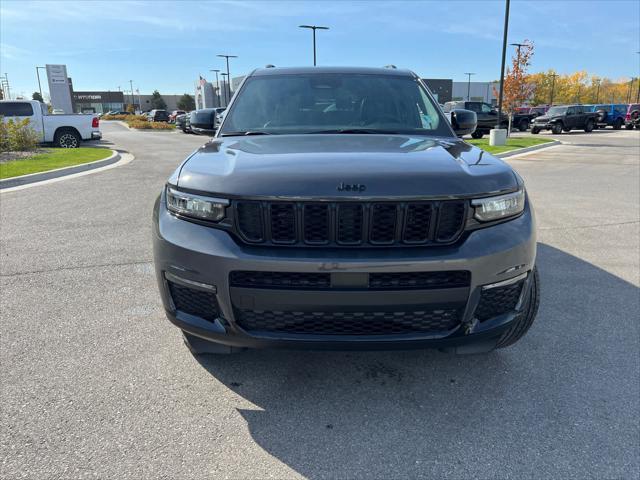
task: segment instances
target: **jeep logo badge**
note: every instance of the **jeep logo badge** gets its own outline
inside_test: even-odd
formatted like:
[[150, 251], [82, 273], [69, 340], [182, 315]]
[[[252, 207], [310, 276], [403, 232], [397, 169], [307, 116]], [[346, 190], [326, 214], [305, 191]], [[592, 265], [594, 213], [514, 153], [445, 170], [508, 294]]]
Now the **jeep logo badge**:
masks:
[[366, 190], [366, 185], [362, 184], [346, 184], [342, 182], [337, 186], [337, 190], [340, 191], [362, 192]]

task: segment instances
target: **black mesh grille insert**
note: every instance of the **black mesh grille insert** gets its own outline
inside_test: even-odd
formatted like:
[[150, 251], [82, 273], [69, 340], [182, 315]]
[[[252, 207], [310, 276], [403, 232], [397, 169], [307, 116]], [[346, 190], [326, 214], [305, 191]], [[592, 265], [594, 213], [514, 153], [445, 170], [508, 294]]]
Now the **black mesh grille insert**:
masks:
[[455, 242], [462, 232], [466, 219], [466, 201], [445, 201], [387, 202], [336, 202], [234, 201], [232, 208], [235, 212], [235, 229], [240, 238], [247, 243], [269, 243], [279, 245], [311, 246], [316, 245], [351, 246], [379, 246], [426, 245]]
[[329, 240], [329, 226], [330, 216], [329, 205], [325, 204], [305, 204], [303, 208], [304, 222], [303, 220], [304, 230], [304, 242], [311, 244], [326, 244]]
[[335, 335], [384, 335], [418, 333], [435, 333], [448, 331], [458, 326], [460, 322], [460, 311], [456, 309], [447, 309], [401, 312], [304, 312], [290, 311], [286, 312], [272, 311], [240, 310], [236, 308], [235, 313], [236, 320], [241, 327], [249, 331], [258, 331], [300, 334]]
[[363, 206], [360, 204], [342, 204], [338, 206], [338, 221], [336, 238], [338, 243], [354, 245], [362, 243], [363, 213]]
[[394, 242], [395, 236], [397, 216], [397, 206], [394, 204], [373, 204], [371, 210], [370, 233], [369, 239], [372, 244], [391, 244]]
[[461, 201], [450, 201], [441, 203], [436, 236], [436, 241], [447, 242], [455, 238], [459, 233], [464, 224], [465, 216], [465, 202]]
[[441, 271], [439, 272], [406, 272], [378, 273], [371, 273], [369, 277], [369, 288], [374, 289], [409, 289], [450, 288], [469, 287], [471, 275], [469, 271]]
[[272, 241], [276, 243], [292, 243], [296, 241], [296, 226], [294, 204], [278, 203], [274, 203], [270, 205], [271, 235]]
[[186, 287], [173, 282], [168, 281], [169, 289], [174, 305], [177, 310], [212, 321], [219, 316], [219, 306], [215, 294], [211, 292], [207, 292]]
[[256, 202], [242, 202], [237, 205], [238, 228], [241, 234], [246, 240], [253, 242], [262, 241], [264, 233], [262, 213], [262, 209], [260, 203]]
[[515, 309], [521, 295], [524, 279], [514, 284], [490, 289], [482, 291], [481, 297], [475, 311], [475, 315], [480, 321], [484, 321], [505, 313], [507, 313]]
[[230, 286], [252, 288], [291, 288], [314, 289], [321, 289], [330, 287], [330, 273], [279, 272], [252, 271], [235, 271], [230, 273]]

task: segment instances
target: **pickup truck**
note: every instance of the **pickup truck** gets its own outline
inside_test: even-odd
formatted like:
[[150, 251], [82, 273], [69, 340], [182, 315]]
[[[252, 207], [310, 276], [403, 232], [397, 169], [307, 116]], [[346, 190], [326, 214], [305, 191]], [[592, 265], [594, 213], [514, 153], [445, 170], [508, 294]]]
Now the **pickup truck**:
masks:
[[52, 143], [56, 146], [63, 148], [78, 148], [82, 140], [96, 140], [101, 138], [101, 133], [99, 129], [99, 119], [94, 114], [63, 114], [49, 115], [45, 104], [35, 100], [5, 100], [0, 102], [0, 116], [4, 122], [12, 118], [15, 122], [30, 119], [30, 125], [40, 136], [40, 143]]
[[[474, 138], [482, 138], [483, 134], [488, 134], [490, 130], [496, 127], [498, 111], [491, 105], [485, 102], [473, 101], [451, 101], [444, 104], [444, 112], [448, 113], [454, 110], [461, 109], [470, 110], [475, 112], [477, 116], [477, 130], [470, 135]], [[512, 127], [524, 132], [528, 129], [531, 122], [536, 115], [531, 113], [515, 113], [512, 118]], [[501, 116], [501, 128], [508, 128], [508, 115], [503, 113]]]
[[536, 117], [532, 123], [531, 130], [531, 134], [537, 134], [542, 130], [551, 130], [553, 134], [559, 134], [563, 132], [568, 132], [574, 129], [582, 129], [589, 134], [597, 125], [598, 112], [589, 112], [587, 107], [580, 105], [567, 105], [565, 106], [552, 106], [544, 115]]

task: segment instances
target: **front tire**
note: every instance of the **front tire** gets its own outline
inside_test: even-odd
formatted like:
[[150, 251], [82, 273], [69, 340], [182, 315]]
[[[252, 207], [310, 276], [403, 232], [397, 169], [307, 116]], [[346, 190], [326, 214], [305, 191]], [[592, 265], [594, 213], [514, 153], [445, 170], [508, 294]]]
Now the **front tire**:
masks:
[[562, 123], [558, 122], [558, 123], [553, 124], [552, 129], [552, 133], [558, 135], [556, 134], [561, 134], [563, 130], [563, 127]]
[[625, 124], [625, 129], [630, 130], [634, 129], [633, 128], [633, 125], [629, 123], [630, 124]]
[[475, 131], [470, 135], [475, 139], [481, 139], [483, 137], [483, 133], [481, 132]]
[[55, 134], [57, 135], [54, 140], [55, 145], [60, 148], [78, 148], [80, 145], [81, 139], [78, 133], [72, 130], [63, 130]]
[[534, 127], [533, 128], [532, 126], [531, 133], [535, 135], [540, 133], [540, 130], [538, 128]]
[[520, 121], [518, 125], [518, 129], [520, 132], [524, 132], [528, 130], [529, 126], [529, 121], [526, 119], [524, 119]]
[[536, 267], [533, 268], [532, 277], [529, 294], [521, 313], [514, 319], [513, 324], [501, 337], [498, 341], [496, 348], [504, 348], [514, 344], [522, 338], [527, 332], [533, 323], [538, 311], [540, 299], [539, 275]]

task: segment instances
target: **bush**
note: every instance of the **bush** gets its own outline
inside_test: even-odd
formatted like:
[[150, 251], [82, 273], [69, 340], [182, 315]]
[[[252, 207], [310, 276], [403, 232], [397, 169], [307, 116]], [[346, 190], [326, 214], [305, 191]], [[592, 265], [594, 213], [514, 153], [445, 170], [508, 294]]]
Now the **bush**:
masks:
[[101, 117], [101, 120], [126, 120], [130, 117], [132, 117], [129, 115], [105, 115]]
[[145, 120], [139, 121], [141, 120], [132, 120], [127, 122], [130, 128], [141, 129], [166, 130], [171, 130], [175, 128], [174, 125], [162, 122], [150, 122]]
[[13, 151], [23, 151], [34, 150], [38, 145], [40, 141], [40, 136], [30, 125], [29, 119], [25, 119], [21, 121], [17, 122], [11, 119], [6, 122], [6, 124], [0, 116], [0, 152]]

